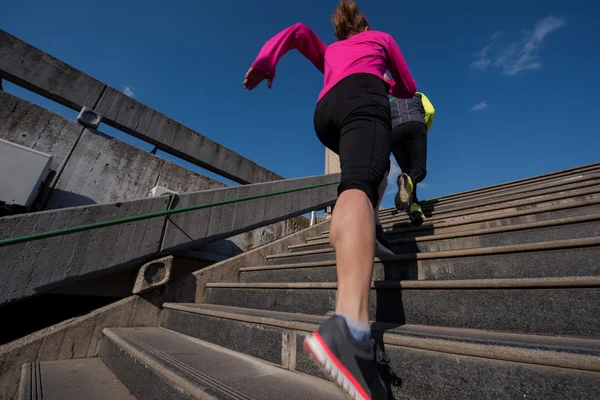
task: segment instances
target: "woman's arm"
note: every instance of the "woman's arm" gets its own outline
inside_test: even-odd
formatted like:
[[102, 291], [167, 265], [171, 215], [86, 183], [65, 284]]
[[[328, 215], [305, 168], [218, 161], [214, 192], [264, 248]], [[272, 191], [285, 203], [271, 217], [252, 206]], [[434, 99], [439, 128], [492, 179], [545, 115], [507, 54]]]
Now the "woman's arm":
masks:
[[264, 44], [257, 57], [251, 67], [261, 71], [271, 80], [274, 78], [277, 64], [281, 57], [291, 50], [296, 49], [308, 59], [319, 71], [324, 72], [324, 58], [326, 46], [311, 29], [301, 23], [296, 23], [274, 36]]
[[417, 88], [416, 83], [412, 77], [405, 60], [398, 46], [393, 38], [388, 34], [387, 52], [388, 58], [388, 67], [391, 73], [393, 80], [386, 81], [391, 85], [390, 92], [393, 96], [400, 98], [410, 98], [414, 96]]

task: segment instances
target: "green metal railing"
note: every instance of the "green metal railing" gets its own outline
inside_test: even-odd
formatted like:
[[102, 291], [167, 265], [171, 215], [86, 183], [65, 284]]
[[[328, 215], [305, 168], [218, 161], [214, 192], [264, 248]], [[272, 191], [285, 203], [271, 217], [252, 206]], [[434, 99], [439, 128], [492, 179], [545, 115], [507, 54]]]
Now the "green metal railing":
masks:
[[[306, 187], [250, 196], [227, 200], [206, 204], [196, 205], [174, 209], [169, 209], [162, 211], [126, 217], [67, 228], [20, 236], [4, 239], [0, 239], [0, 247], [34, 241], [86, 231], [148, 219], [167, 216], [192, 211], [257, 199], [302, 191], [339, 184], [341, 182], [334, 182]], [[170, 207], [176, 195], [172, 195], [168, 206]]]

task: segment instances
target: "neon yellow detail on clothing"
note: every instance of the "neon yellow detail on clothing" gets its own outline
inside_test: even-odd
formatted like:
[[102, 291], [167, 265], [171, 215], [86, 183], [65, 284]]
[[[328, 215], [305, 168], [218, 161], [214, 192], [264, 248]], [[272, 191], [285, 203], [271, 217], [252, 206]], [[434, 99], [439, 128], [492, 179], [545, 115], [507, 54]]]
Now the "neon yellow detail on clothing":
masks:
[[432, 104], [424, 93], [419, 92], [417, 92], [421, 94], [422, 102], [424, 109], [425, 113], [424, 117], [427, 128], [427, 131], [429, 131], [431, 127], [433, 119], [435, 114], [435, 110]]
[[420, 205], [417, 203], [412, 203], [410, 207], [410, 212], [413, 213], [417, 212], [423, 215], [422, 209]]
[[414, 185], [412, 180], [411, 177], [406, 174], [404, 174], [406, 177], [407, 183], [406, 188], [407, 196], [409, 199], [413, 197], [412, 196], [414, 189]]

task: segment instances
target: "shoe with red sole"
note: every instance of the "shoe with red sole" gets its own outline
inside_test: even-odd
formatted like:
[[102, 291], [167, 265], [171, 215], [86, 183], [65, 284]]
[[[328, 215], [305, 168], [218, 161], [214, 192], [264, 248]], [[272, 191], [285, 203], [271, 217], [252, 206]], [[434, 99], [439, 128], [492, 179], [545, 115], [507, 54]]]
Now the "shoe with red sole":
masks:
[[304, 349], [328, 377], [332, 381], [338, 385], [350, 399], [357, 400], [390, 399], [390, 390], [381, 377], [380, 370], [383, 364], [387, 367], [389, 360], [385, 354], [373, 340], [363, 343], [354, 339], [344, 319], [339, 316], [333, 316], [328, 320], [315, 332], [307, 337], [304, 342]]

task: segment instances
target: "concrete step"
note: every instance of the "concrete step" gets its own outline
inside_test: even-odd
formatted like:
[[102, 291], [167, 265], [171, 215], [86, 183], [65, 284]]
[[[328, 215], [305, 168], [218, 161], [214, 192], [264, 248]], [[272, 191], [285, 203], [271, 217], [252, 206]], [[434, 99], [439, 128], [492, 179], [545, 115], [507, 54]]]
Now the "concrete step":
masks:
[[584, 195], [580, 197], [563, 199], [536, 204], [497, 210], [492, 212], [473, 214], [450, 218], [444, 218], [434, 222], [429, 222], [420, 227], [411, 227], [406, 224], [400, 224], [389, 227], [385, 230], [391, 235], [411, 236], [415, 233], [427, 233], [431, 234], [446, 233], [516, 224], [560, 218], [594, 214], [598, 213], [600, 209], [600, 193], [589, 195]]
[[[453, 213], [436, 215], [426, 218], [426, 223], [422, 226], [430, 226], [431, 224], [448, 223], [460, 223], [465, 220], [478, 220], [482, 218], [493, 219], [503, 217], [504, 214], [529, 211], [565, 205], [576, 205], [577, 203], [591, 201], [600, 199], [600, 188], [593, 188], [590, 190], [586, 189], [582, 191], [558, 193], [542, 198], [534, 198], [522, 200], [512, 204], [504, 203], [500, 203], [492, 205], [483, 209], [463, 210]], [[391, 222], [383, 222], [382, 225], [385, 230], [401, 230], [412, 229], [407, 218], [403, 217]], [[321, 235], [325, 236], [329, 234], [329, 230], [327, 229], [322, 231]]]
[[[429, 236], [434, 235], [512, 225], [563, 218], [596, 214], [600, 213], [600, 194], [573, 199], [555, 204], [546, 204], [542, 206], [515, 211], [510, 210], [502, 213], [485, 214], [466, 218], [443, 220], [435, 222], [430, 221], [419, 227], [399, 226], [385, 231], [389, 241], [395, 239], [394, 235], [398, 238], [403, 237]], [[306, 243], [311, 244], [316, 242], [323, 243], [328, 239], [329, 230], [325, 230], [321, 235], [308, 238]]]
[[[370, 319], [383, 322], [491, 330], [521, 333], [595, 338], [600, 336], [600, 277], [564, 277], [560, 278], [442, 280], [434, 281], [375, 281], [372, 286], [369, 310]], [[257, 309], [323, 315], [335, 310], [337, 283], [310, 283], [211, 283], [206, 285], [205, 303], [239, 307], [250, 305]]]
[[[563, 173], [563, 172], [539, 176], [518, 181], [512, 182], [476, 189], [469, 191], [456, 193], [422, 201], [425, 204], [437, 204], [467, 201], [485, 197], [491, 197], [508, 193], [516, 193], [534, 190], [540, 185], [549, 184], [559, 185], [573, 181], [585, 180], [590, 175], [600, 172], [600, 164], [594, 164]], [[382, 213], [392, 213], [396, 211], [394, 207], [382, 211]]]
[[330, 383], [302, 374], [283, 369], [248, 356], [162, 328], [129, 328], [127, 329], [105, 329], [105, 338], [101, 351], [101, 358], [124, 384], [137, 398], [147, 400], [182, 399], [293, 399], [299, 400], [314, 399], [343, 399], [341, 392]]
[[464, 198], [481, 195], [487, 193], [493, 193], [508, 189], [519, 190], [528, 186], [549, 181], [558, 181], [572, 179], [577, 176], [583, 174], [587, 174], [596, 172], [600, 170], [600, 163], [596, 163], [570, 169], [531, 177], [514, 181], [511, 181], [461, 192], [454, 193], [438, 197], [434, 200], [449, 200], [459, 198]]
[[[582, 216], [498, 227], [483, 229], [409, 238], [395, 238], [388, 241], [392, 250], [397, 254], [454, 250], [539, 242], [544, 241], [564, 240], [572, 238], [578, 238], [600, 236], [600, 213]], [[332, 249], [328, 240], [290, 246], [287, 253], [283, 255], [269, 256], [268, 259], [275, 259], [279, 257], [288, 257], [292, 254], [303, 254], [308, 251]]]
[[[596, 173], [590, 175], [582, 176], [578, 179], [565, 182], [551, 182], [531, 187], [524, 191], [515, 192], [511, 192], [478, 198], [468, 199], [460, 199], [452, 202], [438, 201], [437, 200], [421, 202], [421, 206], [427, 215], [445, 213], [455, 210], [481, 207], [488, 205], [513, 201], [538, 196], [546, 195], [573, 190], [579, 190], [594, 187], [599, 185], [600, 174]], [[395, 217], [392, 209], [380, 211], [380, 220], [386, 221]]]
[[[438, 212], [437, 209], [434, 214], [426, 212], [426, 221], [429, 223], [468, 218], [473, 218], [484, 215], [491, 215], [524, 210], [529, 209], [569, 203], [573, 201], [578, 201], [587, 200], [600, 197], [600, 186], [594, 186], [594, 187], [558, 192], [541, 196], [534, 196], [512, 201], [491, 203], [487, 205], [479, 207], [462, 207], [447, 211]], [[408, 218], [404, 212], [402, 215], [389, 220], [380, 221], [384, 228], [393, 228], [408, 227], [409, 223]]]
[[[470, 249], [421, 253], [402, 254], [382, 260], [376, 259], [373, 280], [456, 280], [465, 279], [532, 278], [581, 276], [600, 276], [600, 237], [596, 237]], [[240, 268], [240, 281], [249, 283], [256, 282], [333, 282], [337, 281], [335, 253], [331, 248], [300, 253], [288, 253], [268, 260], [268, 265]]]
[[[509, 399], [522, 398], [591, 399], [600, 396], [600, 340], [515, 334], [476, 330], [416, 325], [399, 326], [382, 323], [373, 323], [372, 334], [384, 347], [391, 359], [391, 367], [402, 380], [402, 386], [395, 389], [395, 398], [426, 399]], [[182, 304], [166, 303], [164, 307], [161, 324], [166, 328], [283, 366], [320, 377], [322, 376], [302, 351], [302, 342], [307, 333], [315, 330], [327, 317], [320, 316], [203, 304]]]
[[88, 359], [80, 359], [30, 363], [23, 365], [19, 391], [19, 400], [132, 400], [136, 399], [99, 358], [90, 358]]

